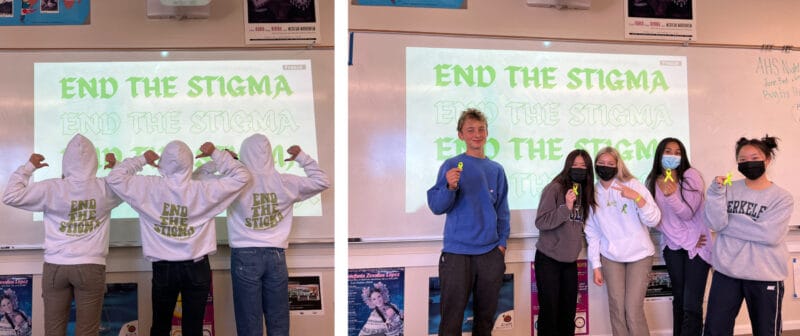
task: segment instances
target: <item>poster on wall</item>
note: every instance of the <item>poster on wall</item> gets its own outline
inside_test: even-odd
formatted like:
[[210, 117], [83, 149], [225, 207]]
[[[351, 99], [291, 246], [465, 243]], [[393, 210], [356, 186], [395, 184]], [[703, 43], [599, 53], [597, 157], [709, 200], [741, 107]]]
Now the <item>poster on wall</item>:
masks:
[[[138, 319], [138, 292], [136, 283], [110, 283], [106, 285], [107, 290], [104, 296], [103, 307], [101, 313], [100, 331], [98, 336], [116, 336], [120, 335], [129, 336], [135, 336], [139, 335]], [[67, 334], [72, 336], [75, 332], [76, 312], [75, 301], [71, 303], [70, 317], [67, 327]]]
[[[576, 304], [575, 327], [575, 335], [589, 335], [589, 316], [588, 269], [587, 259], [579, 259], [577, 262], [578, 295]], [[536, 285], [535, 265], [531, 261], [531, 319], [532, 323], [531, 328], [531, 335], [538, 335], [537, 325], [539, 313], [538, 287]]]
[[404, 335], [404, 268], [350, 269], [348, 275], [348, 336], [391, 335]]
[[458, 9], [467, 9], [467, 0], [352, 0], [352, 5], [381, 6], [408, 7], [437, 8]]
[[[514, 323], [514, 274], [504, 274], [503, 281], [499, 296], [497, 309], [495, 313], [493, 330], [497, 331], [502, 330], [509, 330], [513, 329]], [[441, 296], [441, 290], [439, 277], [429, 277], [429, 284], [428, 329], [428, 335], [437, 335], [441, 318], [440, 308]], [[465, 310], [462, 325], [462, 332], [472, 332], [474, 315], [473, 308], [473, 299], [471, 296]]]
[[[215, 336], [213, 297], [213, 284], [212, 282], [207, 299], [203, 321], [203, 336]], [[182, 336], [181, 324], [182, 314], [182, 296], [179, 294], [177, 303], [173, 314], [172, 325], [170, 336]]]
[[649, 274], [649, 283], [646, 292], [645, 301], [672, 301], [673, 297], [671, 280], [667, 271], [666, 265], [653, 265], [650, 273]]
[[26, 26], [49, 25], [88, 25], [90, 22], [90, 0], [0, 0], [0, 26]]
[[245, 9], [245, 38], [247, 44], [299, 44], [310, 45], [315, 43], [320, 38], [319, 25], [319, 9], [316, 0], [243, 0]]
[[32, 275], [0, 275], [0, 316], [0, 335], [32, 336]]
[[638, 39], [692, 41], [697, 40], [696, 25], [696, 16], [692, 0], [625, 0], [625, 7], [625, 37], [631, 39]]
[[322, 296], [320, 275], [290, 275], [288, 282], [289, 303], [290, 313], [293, 315], [324, 315], [322, 303]]

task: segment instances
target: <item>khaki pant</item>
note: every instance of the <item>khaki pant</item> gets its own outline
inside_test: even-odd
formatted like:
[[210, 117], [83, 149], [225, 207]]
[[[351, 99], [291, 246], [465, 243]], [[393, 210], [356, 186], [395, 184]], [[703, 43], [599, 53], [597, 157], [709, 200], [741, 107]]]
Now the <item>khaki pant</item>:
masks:
[[76, 305], [76, 313], [75, 336], [91, 335], [95, 336], [99, 334], [100, 321], [104, 295], [106, 290], [105, 277], [106, 279], [105, 265], [90, 264], [68, 265], [61, 265], [45, 263], [43, 273], [42, 286], [45, 312], [44, 310], [45, 336], [66, 336], [66, 330], [69, 319], [71, 303], [74, 297]]
[[604, 281], [607, 285], [608, 295], [609, 312], [613, 335], [618, 336], [646, 336], [650, 335], [644, 310], [644, 301], [649, 279], [648, 275], [652, 266], [652, 257], [649, 256], [637, 261], [624, 263], [616, 262], [601, 256], [601, 269]]

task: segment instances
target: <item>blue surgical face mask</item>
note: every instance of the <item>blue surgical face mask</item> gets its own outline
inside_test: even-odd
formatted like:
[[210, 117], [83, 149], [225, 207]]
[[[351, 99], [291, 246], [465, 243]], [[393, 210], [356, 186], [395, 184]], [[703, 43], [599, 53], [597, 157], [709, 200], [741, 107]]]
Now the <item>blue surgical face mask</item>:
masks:
[[681, 161], [681, 157], [676, 155], [663, 155], [661, 161], [663, 168], [668, 169], [675, 169], [679, 166]]

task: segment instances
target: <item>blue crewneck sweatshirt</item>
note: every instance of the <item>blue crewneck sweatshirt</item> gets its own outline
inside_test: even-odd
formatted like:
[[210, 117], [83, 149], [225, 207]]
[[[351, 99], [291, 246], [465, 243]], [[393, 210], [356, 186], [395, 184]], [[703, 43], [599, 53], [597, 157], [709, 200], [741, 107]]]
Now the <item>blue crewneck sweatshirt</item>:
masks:
[[[510, 213], [507, 199], [508, 185], [504, 170], [500, 164], [487, 158], [481, 159], [462, 154], [445, 161], [440, 168], [435, 185], [427, 191], [428, 204], [434, 215], [446, 214], [443, 238], [443, 252], [470, 255], [484, 254], [499, 246], [506, 246], [510, 231]], [[463, 162], [463, 168], [457, 190], [448, 190], [446, 171], [457, 167], [459, 162]]]

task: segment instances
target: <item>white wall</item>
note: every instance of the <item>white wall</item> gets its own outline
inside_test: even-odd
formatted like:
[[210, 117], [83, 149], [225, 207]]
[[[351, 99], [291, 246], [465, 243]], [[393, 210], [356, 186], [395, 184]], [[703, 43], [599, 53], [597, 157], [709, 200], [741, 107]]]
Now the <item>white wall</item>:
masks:
[[[624, 38], [624, 0], [593, 0], [590, 10], [563, 10], [528, 7], [524, 0], [494, 1], [468, 0], [466, 9], [445, 9], [401, 8], [349, 5], [349, 29], [353, 31], [374, 31], [471, 36], [508, 37], [576, 40], [583, 41], [629, 41]], [[800, 23], [795, 17], [800, 4], [791, 0], [775, 0], [757, 2], [735, 0], [731, 1], [694, 1], [697, 11], [697, 44], [752, 47], [768, 44], [779, 46], [800, 44]], [[441, 241], [428, 242], [378, 243], [350, 243], [349, 268], [389, 267], [406, 267], [406, 334], [421, 335], [427, 332], [427, 289], [427, 277], [437, 275], [437, 260], [441, 246]], [[535, 250], [535, 238], [512, 238], [509, 242], [509, 251], [506, 257], [507, 271], [515, 274], [515, 330], [495, 333], [499, 335], [530, 335], [530, 266]], [[605, 288], [592, 284], [590, 271], [590, 335], [611, 335]], [[645, 307], [651, 333], [655, 335], [671, 335], [671, 305], [667, 302], [648, 302]], [[791, 274], [785, 283], [786, 289], [783, 305], [784, 330], [800, 329], [800, 300], [793, 298], [793, 278]], [[747, 312], [743, 309], [736, 321], [736, 334], [751, 334]], [[791, 232], [789, 245], [792, 257], [800, 257], [800, 232]], [[791, 267], [791, 260], [787, 260], [787, 267]]]
[[[210, 18], [201, 20], [154, 20], [146, 18], [146, 1], [114, 0], [93, 0], [91, 4], [91, 21], [89, 25], [63, 26], [0, 27], [0, 50], [40, 51], [47, 49], [126, 49], [130, 50], [155, 49], [224, 50], [246, 48], [269, 48], [262, 46], [249, 46], [244, 43], [244, 0], [212, 0]], [[289, 245], [287, 260], [290, 274], [321, 274], [324, 316], [292, 317], [292, 335], [333, 335], [334, 322], [333, 311], [333, 272], [334, 262], [333, 242]], [[142, 257], [141, 249], [137, 247], [112, 247], [107, 261], [107, 283], [138, 282], [140, 327], [145, 331], [149, 330], [151, 315], [150, 293], [151, 267]], [[33, 274], [33, 311], [34, 335], [43, 335], [43, 310], [41, 293], [42, 250], [19, 250], [15, 251], [0, 251], [0, 274]], [[229, 268], [229, 248], [220, 245], [218, 254], [211, 257], [213, 275], [216, 331], [218, 335], [232, 335], [235, 329]], [[321, 37], [314, 48], [329, 49], [333, 47], [333, 1], [319, 1]]]
[[[590, 10], [559, 10], [550, 8], [528, 7], [525, 0], [507, 0], [501, 1], [467, 0], [467, 9], [452, 10], [448, 9], [403, 8], [349, 5], [349, 26], [351, 30], [370, 30], [436, 33], [474, 36], [479, 35], [590, 40], [606, 40], [619, 41], [624, 40], [624, 0], [592, 0]], [[697, 8], [697, 43], [759, 46], [763, 44], [782, 45], [800, 45], [800, 23], [794, 17], [800, 6], [795, 0], [748, 1], [740, 0], [723, 1], [719, 0], [703, 1], [694, 0], [694, 4]]]

